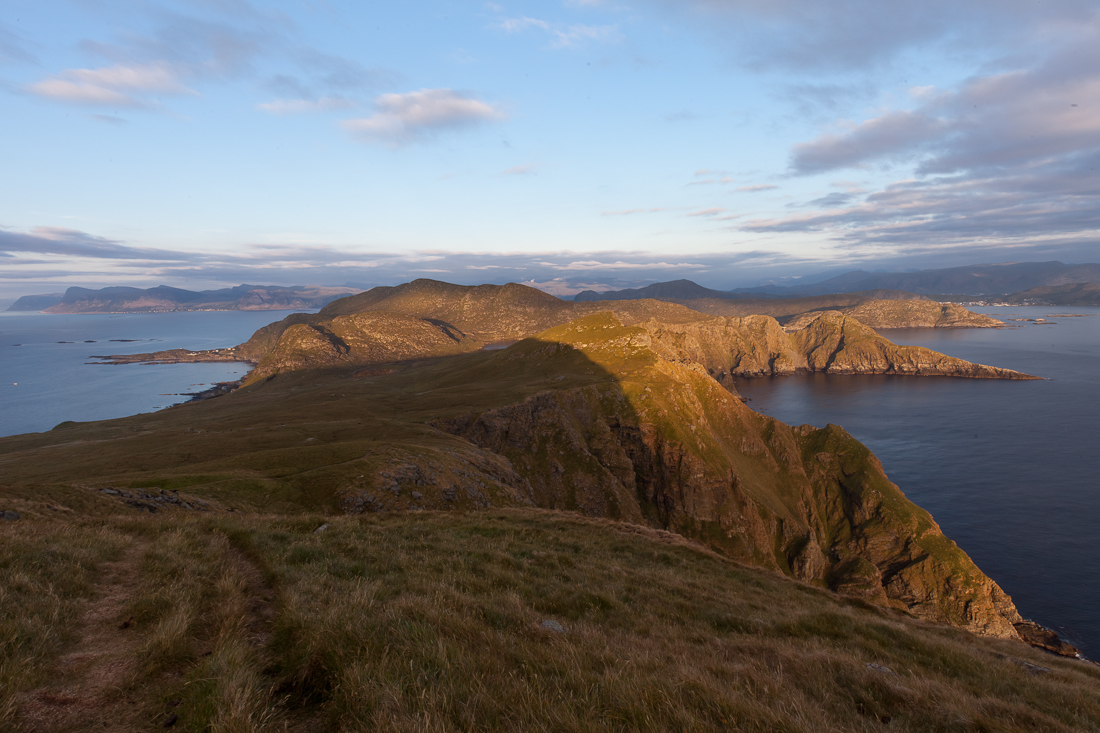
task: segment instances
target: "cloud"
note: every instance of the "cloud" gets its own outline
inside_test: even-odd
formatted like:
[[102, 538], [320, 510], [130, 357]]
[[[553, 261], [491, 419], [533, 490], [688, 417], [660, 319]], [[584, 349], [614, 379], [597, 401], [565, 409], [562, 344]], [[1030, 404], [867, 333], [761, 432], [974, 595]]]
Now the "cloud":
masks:
[[599, 26], [579, 24], [567, 25], [534, 18], [525, 16], [504, 19], [491, 26], [510, 34], [519, 33], [532, 29], [537, 29], [546, 33], [550, 38], [551, 48], [570, 48], [586, 42], [611, 43], [621, 41], [621, 35], [616, 26], [610, 25]]
[[15, 34], [0, 24], [0, 63], [11, 64], [20, 63], [24, 64], [35, 63], [35, 58], [27, 48], [27, 44]]
[[384, 94], [374, 100], [376, 114], [366, 118], [346, 120], [341, 123], [342, 128], [360, 139], [383, 142], [393, 146], [398, 146], [421, 140], [438, 132], [469, 127], [506, 118], [503, 112], [489, 104], [473, 98], [467, 94], [448, 89], [422, 89], [402, 94]]
[[778, 186], [771, 184], [758, 184], [752, 185], [738, 187], [735, 191], [742, 192], [755, 192], [771, 190], [778, 188]]
[[714, 207], [716, 208], [709, 208], [689, 213], [685, 216], [696, 217], [713, 217], [726, 212], [725, 208]]
[[30, 93], [57, 101], [74, 104], [137, 107], [150, 106], [149, 95], [196, 95], [197, 93], [182, 84], [179, 71], [168, 63], [159, 62], [141, 65], [101, 67], [96, 69], [70, 69], [25, 87]]
[[515, 33], [523, 31], [533, 27], [548, 31], [551, 25], [546, 21], [528, 17], [521, 17], [517, 18], [512, 18], [501, 20], [494, 26], [508, 33]]
[[803, 207], [828, 208], [834, 208], [846, 205], [852, 200], [853, 195], [849, 193], [834, 192], [821, 197], [817, 198], [800, 205]]
[[190, 257], [181, 253], [155, 249], [146, 249], [127, 246], [117, 241], [95, 236], [81, 231], [57, 227], [39, 226], [28, 232], [15, 232], [0, 228], [0, 253], [6, 254], [15, 252], [62, 255], [76, 257], [104, 259], [161, 260], [176, 260]]
[[911, 108], [887, 110], [864, 122], [839, 124], [843, 131], [826, 133], [792, 148], [790, 173], [803, 176], [844, 169], [897, 166], [899, 180], [856, 201], [855, 196], [867, 193], [857, 184], [841, 184], [848, 192], [830, 194], [805, 204], [821, 211], [749, 221], [743, 230], [757, 232], [820, 232], [846, 247], [865, 246], [885, 247], [960, 246], [970, 241], [976, 246], [1037, 246], [1052, 237], [1085, 242], [1100, 239], [1100, 184], [1095, 172], [1100, 166], [1100, 16], [1096, 21], [1067, 33], [1061, 45], [1022, 68], [1000, 68], [971, 77], [952, 89], [922, 88], [904, 100]]
[[845, 247], [872, 246], [899, 251], [931, 246], [961, 246], [990, 247], [1018, 245], [1038, 246], [1050, 238], [1082, 242], [1100, 240], [1100, 188], [1094, 171], [1100, 169], [1100, 150], [1087, 155], [1057, 160], [1008, 173], [998, 171], [988, 176], [970, 175], [936, 176], [925, 180], [911, 179], [899, 181], [867, 196], [859, 205], [780, 218], [751, 220], [741, 227], [746, 232], [824, 232]]
[[723, 48], [732, 49], [747, 66], [768, 70], [780, 69], [826, 73], [841, 71], [862, 71], [891, 62], [906, 53], [938, 47], [942, 51], [973, 53], [986, 49], [1018, 50], [1039, 37], [1057, 39], [1060, 33], [1092, 20], [1096, 4], [1090, 0], [1050, 0], [1041, 4], [1027, 0], [926, 0], [920, 3], [886, 3], [875, 0], [836, 0], [826, 3], [813, 0], [649, 0], [654, 4], [705, 29]]
[[687, 263], [647, 262], [627, 262], [619, 259], [613, 262], [604, 262], [597, 260], [577, 260], [567, 263], [539, 262], [538, 264], [553, 270], [566, 271], [622, 270], [655, 269], [706, 269], [708, 265], [696, 263]]
[[526, 164], [514, 166], [501, 172], [501, 175], [529, 175], [534, 173], [537, 167], [535, 164]]
[[791, 167], [797, 174], [810, 174], [847, 167], [860, 167], [871, 161], [885, 157], [914, 156], [922, 152], [923, 146], [940, 137], [950, 127], [948, 122], [921, 111], [895, 111], [854, 126], [844, 134], [826, 134], [811, 142], [796, 145], [793, 149]]
[[353, 108], [356, 104], [350, 100], [339, 97], [322, 97], [317, 99], [281, 99], [270, 102], [257, 104], [257, 108], [274, 115], [281, 116], [295, 114]]
[[601, 212], [601, 216], [622, 216], [643, 213], [654, 213], [668, 210], [666, 208], [658, 207], [651, 208], [641, 208], [613, 211], [605, 211]]

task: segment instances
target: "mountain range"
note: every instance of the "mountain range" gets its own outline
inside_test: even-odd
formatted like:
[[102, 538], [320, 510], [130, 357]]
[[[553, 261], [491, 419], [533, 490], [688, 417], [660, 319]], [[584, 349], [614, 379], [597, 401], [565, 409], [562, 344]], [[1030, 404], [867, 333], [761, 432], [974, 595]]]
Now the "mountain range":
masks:
[[13, 311], [42, 311], [48, 313], [135, 313], [207, 310], [264, 310], [316, 308], [357, 291], [347, 287], [283, 286], [258, 286], [244, 284], [234, 287], [215, 290], [193, 291], [163, 285], [147, 289], [119, 286], [95, 290], [72, 286], [62, 295], [33, 295], [21, 297], [6, 310]]
[[642, 288], [603, 292], [583, 291], [573, 298], [578, 301], [613, 300], [648, 298], [680, 301], [700, 299], [795, 298], [845, 293], [859, 293], [881, 299], [903, 299], [923, 295], [1005, 295], [1038, 287], [1065, 286], [1080, 283], [1100, 283], [1100, 263], [1068, 265], [1055, 261], [965, 266], [951, 268], [889, 273], [853, 271], [804, 285], [769, 285], [723, 291], [703, 287], [689, 280], [680, 280], [653, 284]]

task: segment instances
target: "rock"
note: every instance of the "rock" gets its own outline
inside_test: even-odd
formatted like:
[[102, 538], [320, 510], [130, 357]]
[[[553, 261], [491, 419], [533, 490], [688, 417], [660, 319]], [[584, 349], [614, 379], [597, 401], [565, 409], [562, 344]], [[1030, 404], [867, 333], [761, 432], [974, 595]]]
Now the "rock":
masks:
[[882, 673], [896, 676], [896, 672], [885, 666], [874, 663], [867, 663], [866, 666], [868, 669]]
[[21, 515], [17, 512], [8, 510], [3, 510], [5, 511], [0, 511], [0, 519], [10, 521], [16, 521], [21, 519]]
[[314, 530], [314, 534], [319, 534], [325, 532], [332, 526], [328, 523], [324, 523], [318, 527]]
[[419, 492], [415, 490], [411, 492], [411, 495], [414, 500], [419, 500], [423, 498], [423, 495]]
[[548, 618], [541, 623], [541, 628], [558, 633], [566, 633], [566, 629], [558, 622]]
[[1061, 656], [1072, 657], [1079, 657], [1079, 650], [1061, 639], [1057, 633], [1032, 621], [1025, 620], [1013, 625], [1021, 639], [1030, 644]]

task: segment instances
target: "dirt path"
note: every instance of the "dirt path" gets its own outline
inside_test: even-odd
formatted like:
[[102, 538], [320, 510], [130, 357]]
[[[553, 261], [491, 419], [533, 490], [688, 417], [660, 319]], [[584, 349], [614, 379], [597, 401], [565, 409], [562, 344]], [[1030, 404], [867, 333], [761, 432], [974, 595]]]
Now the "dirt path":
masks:
[[120, 560], [105, 564], [103, 574], [90, 601], [78, 621], [80, 642], [60, 659], [49, 684], [21, 694], [17, 697], [21, 732], [30, 733], [59, 733], [93, 730], [111, 733], [138, 730], [139, 703], [123, 689], [134, 672], [136, 650], [140, 639], [124, 618], [126, 603], [136, 594], [140, 581], [140, 562], [148, 544], [135, 538]]

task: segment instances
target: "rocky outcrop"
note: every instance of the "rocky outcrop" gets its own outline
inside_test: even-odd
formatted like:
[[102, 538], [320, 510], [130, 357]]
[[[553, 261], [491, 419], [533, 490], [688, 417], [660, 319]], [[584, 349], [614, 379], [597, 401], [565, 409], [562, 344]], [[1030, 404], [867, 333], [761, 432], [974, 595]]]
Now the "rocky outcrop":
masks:
[[[985, 315], [972, 312], [960, 305], [952, 303], [939, 303], [927, 300], [871, 300], [852, 306], [834, 309], [874, 329], [913, 328], [1000, 328], [1005, 325], [1000, 321]], [[786, 323], [787, 330], [800, 330], [820, 316], [820, 311], [802, 313]]]
[[[596, 316], [541, 336], [559, 349], [574, 348], [613, 373], [614, 380], [588, 386], [544, 391], [516, 404], [432, 421], [431, 425], [504, 459], [530, 484], [532, 500], [540, 506], [648, 524], [695, 538], [734, 558], [841, 592], [985, 635], [1015, 639], [1020, 618], [1009, 597], [945, 536], [927, 513], [911, 503], [887, 477], [870, 451], [839, 427], [791, 427], [748, 409], [695, 362], [673, 362], [659, 355], [648, 329], [622, 327], [616, 322], [593, 326]], [[548, 351], [530, 349], [496, 358], [542, 359]]]
[[983, 378], [1024, 379], [1035, 378], [1018, 372], [971, 363], [924, 348], [894, 344], [857, 320], [835, 311], [816, 313], [795, 330], [783, 329], [775, 319], [765, 316], [751, 316], [743, 318], [718, 318], [690, 324], [668, 324], [650, 320], [644, 324], [654, 343], [654, 349], [667, 359], [699, 363], [725, 385], [733, 377], [777, 376], [801, 371], [843, 374], [874, 374], [939, 375]]

